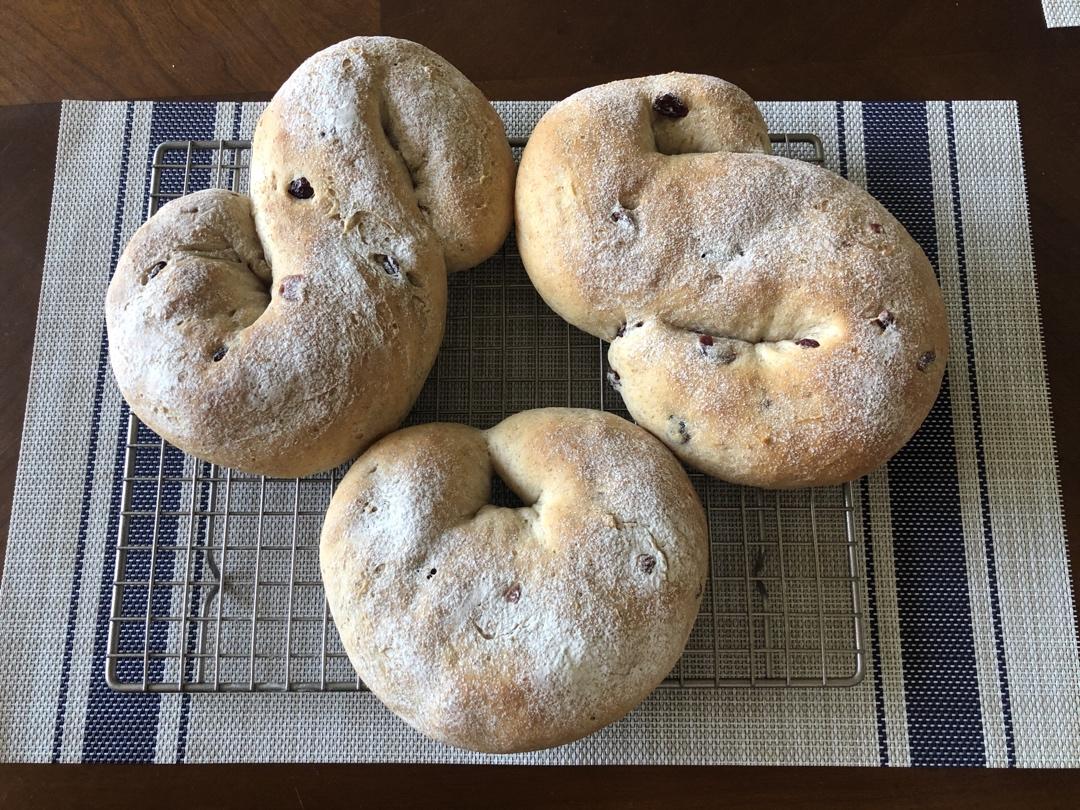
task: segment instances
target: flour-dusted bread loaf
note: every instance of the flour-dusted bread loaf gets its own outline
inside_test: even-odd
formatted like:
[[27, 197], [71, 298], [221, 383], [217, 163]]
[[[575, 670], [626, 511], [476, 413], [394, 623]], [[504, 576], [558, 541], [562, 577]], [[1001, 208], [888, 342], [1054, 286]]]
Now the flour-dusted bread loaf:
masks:
[[336, 466], [400, 423], [419, 392], [442, 339], [446, 302], [446, 273], [478, 263], [500, 247], [512, 220], [513, 160], [499, 118], [477, 88], [439, 56], [412, 42], [380, 37], [349, 39], [312, 56], [282, 86], [258, 122], [251, 152], [251, 199], [221, 190], [202, 191], [168, 203], [135, 233], [120, 260], [108, 293], [106, 312], [112, 364], [120, 389], [138, 417], [173, 444], [206, 460], [263, 474], [301, 475]]
[[[486, 431], [450, 424], [431, 424], [403, 429], [381, 440], [356, 461], [332, 499], [321, 538], [321, 569], [331, 611], [347, 652], [363, 681], [389, 708], [426, 735], [459, 747], [491, 752], [523, 751], [562, 744], [590, 733], [630, 712], [668, 673], [680, 655], [697, 613], [709, 566], [706, 517], [690, 481], [674, 457], [647, 432], [611, 414], [589, 410], [545, 409], [518, 413]], [[528, 505], [519, 508], [496, 507], [488, 501], [494, 472]]]
[[928, 259], [897, 220], [869, 195], [826, 169], [771, 155], [765, 123], [752, 100], [735, 86], [712, 77], [673, 73], [590, 87], [554, 106], [535, 128], [522, 157], [516, 189], [517, 242], [529, 276], [548, 304], [572, 324], [610, 342], [611, 378], [634, 418], [691, 465], [732, 482], [769, 487], [827, 485], [855, 478], [882, 464], [909, 439], [933, 406], [942, 378], [949, 344], [942, 296]]

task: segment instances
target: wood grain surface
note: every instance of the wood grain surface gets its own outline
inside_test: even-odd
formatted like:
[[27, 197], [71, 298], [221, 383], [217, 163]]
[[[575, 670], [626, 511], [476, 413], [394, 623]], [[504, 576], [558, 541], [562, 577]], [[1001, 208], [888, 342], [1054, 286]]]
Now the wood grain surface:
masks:
[[[0, 0], [0, 104], [33, 106], [0, 107], [0, 162], [6, 206], [0, 229], [0, 393], [0, 541], [6, 538], [43, 259], [60, 98], [266, 98], [310, 52], [350, 35], [380, 33], [414, 39], [443, 54], [493, 98], [557, 98], [603, 80], [675, 69], [706, 72], [732, 80], [760, 99], [923, 99], [1006, 98], [1019, 100], [1063, 494], [1074, 562], [1080, 552], [1080, 429], [1070, 418], [1080, 407], [1080, 361], [1074, 305], [1080, 297], [1080, 176], [1073, 140], [1080, 131], [1080, 29], [1046, 29], [1039, 0], [910, 0], [906, 2], [682, 2], [574, 3], [408, 0], [377, 2], [242, 2], [235, 0], [176, 2], [41, 2]], [[437, 806], [706, 807], [1065, 807], [1080, 807], [1080, 771], [1010, 772], [968, 769], [624, 768], [551, 769], [412, 766], [0, 766], [0, 807], [117, 807], [139, 800], [158, 806], [211, 807], [433, 807]]]
[[374, 2], [253, 2], [241, 0], [67, 0], [3, 0], [0, 4], [0, 104], [39, 103], [67, 98], [110, 99], [182, 97], [232, 98], [237, 95], [272, 94], [305, 57], [349, 35], [378, 31], [378, 4]]

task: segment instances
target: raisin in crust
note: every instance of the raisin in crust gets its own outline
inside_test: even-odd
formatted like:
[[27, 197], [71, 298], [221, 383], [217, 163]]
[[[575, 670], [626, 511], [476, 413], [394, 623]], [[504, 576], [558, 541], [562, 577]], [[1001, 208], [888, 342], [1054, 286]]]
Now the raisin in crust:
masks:
[[[424, 734], [458, 747], [490, 752], [525, 751], [562, 744], [590, 733], [630, 712], [667, 675], [679, 657], [695, 619], [708, 570], [708, 536], [704, 511], [684, 470], [659, 441], [634, 425], [606, 412], [544, 408], [520, 413], [485, 431], [455, 424], [430, 424], [403, 429], [382, 439], [357, 460], [333, 496], [322, 533], [320, 562], [329, 605], [347, 653], [364, 683], [393, 711]], [[499, 475], [526, 505], [517, 509], [490, 505], [492, 473]]]
[[201, 191], [168, 203], [136, 232], [122, 255], [108, 293], [106, 312], [112, 366], [122, 393], [141, 420], [182, 450], [220, 464], [269, 475], [300, 476], [341, 464], [401, 422], [419, 392], [441, 342], [445, 317], [447, 272], [470, 267], [495, 252], [507, 234], [512, 218], [513, 161], [499, 118], [477, 88], [438, 55], [409, 41], [375, 37], [347, 40], [312, 56], [287, 80], [261, 116], [252, 142], [251, 198], [220, 190]]
[[616, 82], [583, 90], [551, 108], [534, 129], [522, 158], [516, 186], [517, 243], [529, 276], [547, 303], [573, 325], [611, 342], [608, 358], [622, 397], [636, 421], [662, 439], [684, 461], [716, 477], [768, 488], [827, 485], [855, 478], [881, 465], [909, 439], [932, 407], [942, 380], [948, 348], [944, 302], [929, 261], [900, 223], [864, 191], [820, 167], [771, 155], [765, 124], [754, 102], [735, 86], [714, 77], [674, 73]]

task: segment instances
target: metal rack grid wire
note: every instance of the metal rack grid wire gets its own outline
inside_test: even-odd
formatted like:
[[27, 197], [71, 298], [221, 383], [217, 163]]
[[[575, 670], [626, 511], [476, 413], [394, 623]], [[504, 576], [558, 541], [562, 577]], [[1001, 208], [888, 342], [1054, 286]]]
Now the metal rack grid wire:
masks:
[[[162, 440], [131, 414], [127, 436], [106, 669], [107, 682], [114, 690], [144, 692], [349, 691], [363, 689], [343, 650], [325, 601], [318, 569], [318, 543], [323, 514], [345, 467], [303, 479], [277, 479], [251, 475], [193, 459]], [[698, 619], [682, 657], [664, 687], [844, 687], [860, 683], [866, 666], [861, 606], [861, 556], [855, 543], [851, 486], [775, 493], [736, 486], [690, 471], [709, 518], [712, 567]], [[607, 387], [605, 344], [571, 327], [546, 307], [529, 281], [511, 235], [497, 255], [472, 271], [451, 275], [445, 339], [438, 360], [406, 424], [455, 420], [485, 429], [518, 410], [556, 405], [605, 409], [629, 419], [619, 394]], [[149, 215], [171, 198], [211, 186], [247, 191], [248, 141], [166, 141], [156, 151], [152, 166]], [[820, 140], [811, 134], [771, 135], [776, 153], [821, 164], [825, 158]], [[508, 505], [513, 496], [495, 481], [493, 501]]]

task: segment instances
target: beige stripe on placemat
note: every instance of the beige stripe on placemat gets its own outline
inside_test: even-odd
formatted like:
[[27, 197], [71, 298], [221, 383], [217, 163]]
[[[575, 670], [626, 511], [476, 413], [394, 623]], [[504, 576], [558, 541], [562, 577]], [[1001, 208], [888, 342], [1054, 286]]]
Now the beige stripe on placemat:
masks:
[[[86, 459], [99, 349], [99, 340], [101, 320], [100, 297], [87, 281], [109, 263], [112, 230], [120, 171], [126, 105], [122, 103], [63, 105], [57, 152], [56, 182], [49, 222], [69, 222], [69, 227], [49, 229], [23, 434], [9, 537], [28, 538], [35, 546], [30, 554], [9, 542], [0, 594], [0, 613], [6, 620], [5, 677], [0, 678], [0, 706], [21, 707], [20, 723], [0, 723], [0, 752], [17, 752], [20, 760], [49, 760], [51, 752], [70, 601], [69, 588], [76, 563], [76, 536], [82, 500], [86, 463], [70, 464], [69, 459]], [[83, 658], [73, 662], [72, 680], [77, 699]]]
[[972, 328], [992, 526], [994, 534], [1017, 761], [1020, 765], [1046, 767], [1076, 763], [1080, 755], [1080, 678], [1058, 477], [1052, 468], [1055, 452], [1028, 220], [1026, 189], [1016, 105], [1012, 102], [955, 102], [957, 164], [968, 273]]

